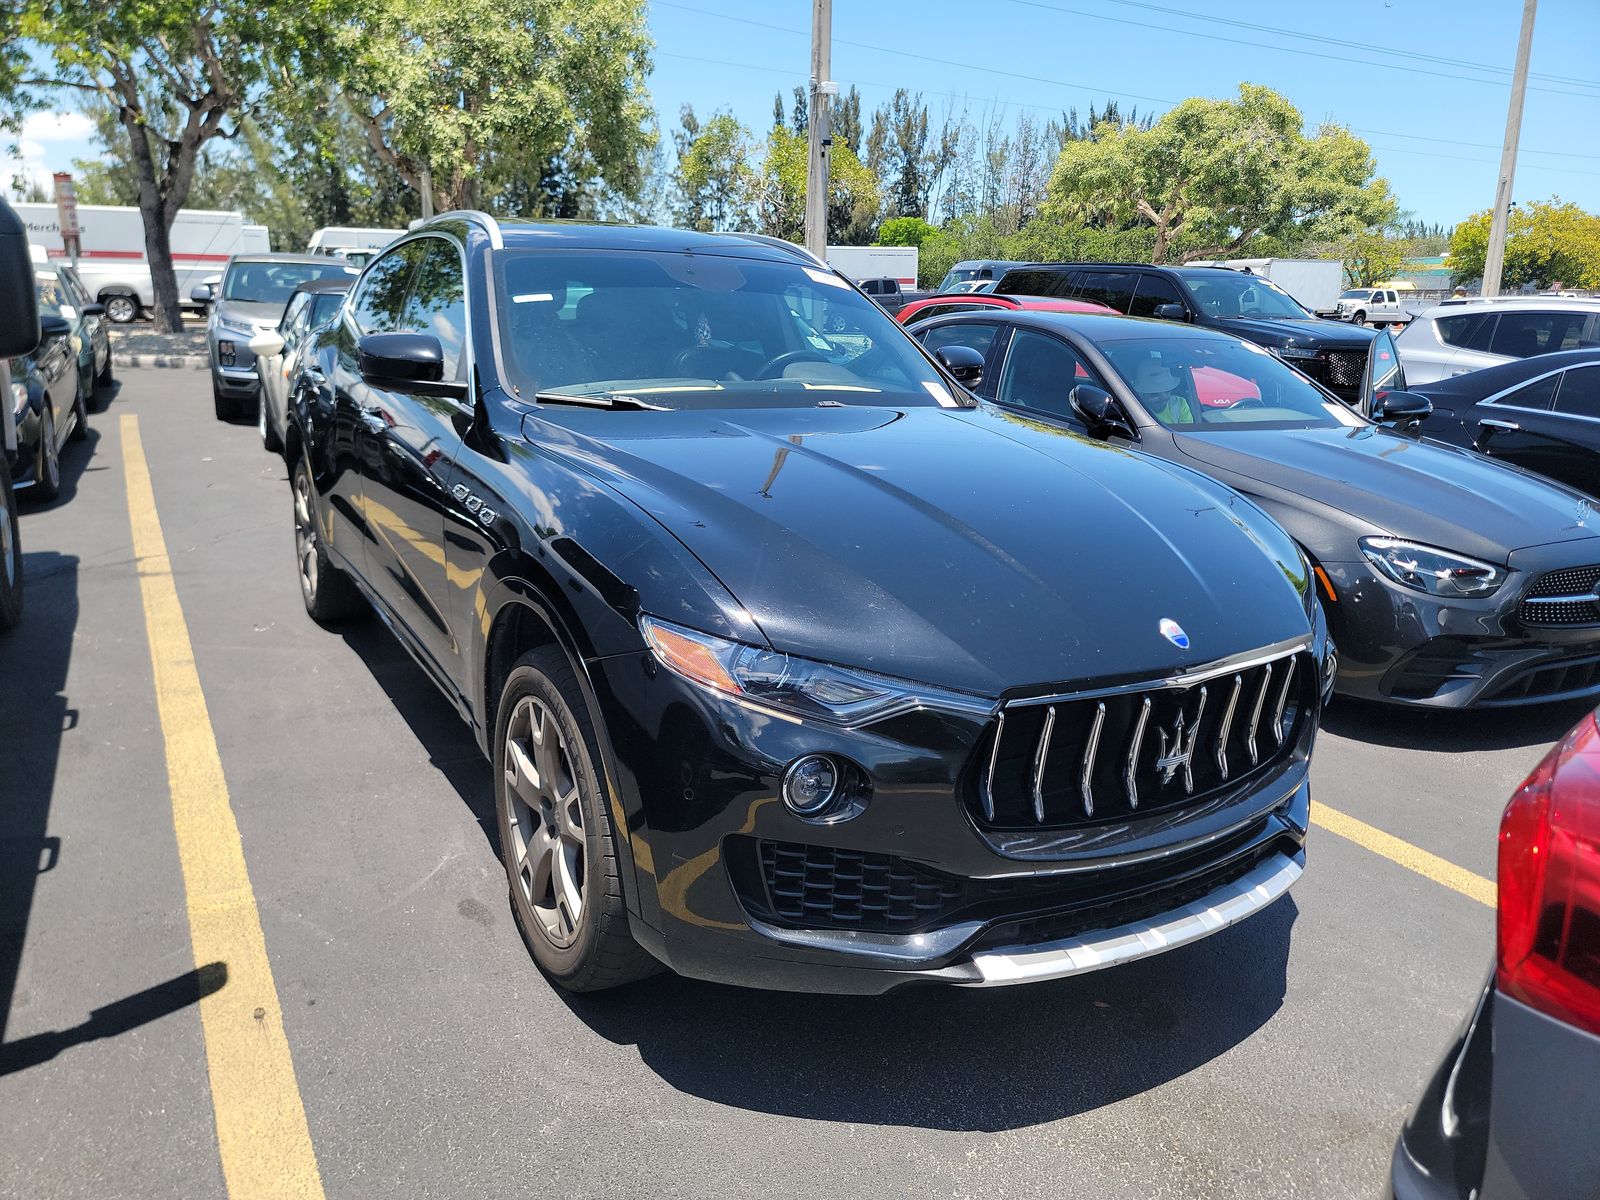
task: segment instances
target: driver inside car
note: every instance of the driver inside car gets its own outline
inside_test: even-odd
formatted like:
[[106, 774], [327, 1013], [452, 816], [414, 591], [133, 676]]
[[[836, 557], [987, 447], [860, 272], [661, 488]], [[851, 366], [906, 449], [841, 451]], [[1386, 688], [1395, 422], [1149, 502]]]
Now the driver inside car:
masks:
[[1152, 358], [1140, 363], [1131, 381], [1133, 387], [1151, 414], [1164, 424], [1191, 424], [1199, 420], [1188, 398], [1181, 390], [1181, 381], [1179, 375], [1163, 364], [1160, 360]]

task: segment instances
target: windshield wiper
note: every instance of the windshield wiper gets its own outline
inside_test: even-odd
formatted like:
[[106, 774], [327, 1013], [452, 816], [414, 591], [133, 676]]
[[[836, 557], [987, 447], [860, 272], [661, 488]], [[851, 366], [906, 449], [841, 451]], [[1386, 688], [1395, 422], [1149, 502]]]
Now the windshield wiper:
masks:
[[554, 403], [604, 409], [635, 411], [672, 411], [665, 406], [652, 404], [633, 396], [620, 393], [589, 395], [555, 392], [537, 392], [534, 396], [535, 400], [542, 403]]

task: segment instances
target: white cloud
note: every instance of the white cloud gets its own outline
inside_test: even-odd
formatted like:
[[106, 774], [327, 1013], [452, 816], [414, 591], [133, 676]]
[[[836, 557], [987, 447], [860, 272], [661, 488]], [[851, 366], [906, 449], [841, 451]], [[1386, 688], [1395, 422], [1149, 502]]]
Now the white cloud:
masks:
[[30, 114], [25, 120], [21, 131], [25, 146], [29, 142], [82, 142], [95, 134], [95, 126], [89, 117], [79, 112], [43, 112]]

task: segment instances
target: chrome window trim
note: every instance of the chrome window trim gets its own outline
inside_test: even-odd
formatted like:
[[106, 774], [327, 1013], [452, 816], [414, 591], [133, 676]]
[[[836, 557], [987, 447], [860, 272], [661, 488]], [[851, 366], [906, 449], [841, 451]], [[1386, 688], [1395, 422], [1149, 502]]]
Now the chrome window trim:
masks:
[[[1548, 409], [1531, 408], [1514, 404], [1499, 403], [1499, 399], [1555, 376], [1564, 375], [1569, 372], [1583, 370], [1600, 370], [1600, 363], [1588, 364], [1579, 364], [1556, 368], [1541, 375], [1532, 377], [1483, 399], [1478, 404], [1492, 406], [1499, 410], [1539, 415], [1592, 423], [1600, 423], [1600, 417], [1561, 411], [1553, 407]], [[1559, 399], [1559, 383], [1557, 393], [1552, 398], [1552, 403]]]

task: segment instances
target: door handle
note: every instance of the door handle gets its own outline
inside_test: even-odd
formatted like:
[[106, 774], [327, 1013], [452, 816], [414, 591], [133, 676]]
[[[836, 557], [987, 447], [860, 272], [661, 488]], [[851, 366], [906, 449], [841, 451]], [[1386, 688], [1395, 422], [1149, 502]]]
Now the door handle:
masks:
[[1479, 427], [1485, 429], [1495, 429], [1507, 431], [1520, 431], [1520, 426], [1514, 422], [1498, 419], [1480, 419], [1478, 423]]

